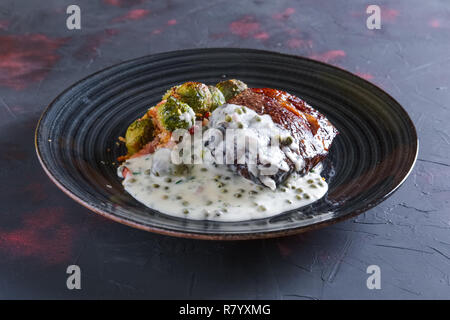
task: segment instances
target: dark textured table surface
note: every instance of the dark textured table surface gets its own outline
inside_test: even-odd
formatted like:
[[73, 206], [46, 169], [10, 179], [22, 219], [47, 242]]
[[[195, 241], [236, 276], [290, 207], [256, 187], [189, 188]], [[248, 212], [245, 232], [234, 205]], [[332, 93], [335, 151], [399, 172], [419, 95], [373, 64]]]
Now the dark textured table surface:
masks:
[[[92, 1], [30, 1], [2, 0], [0, 8], [0, 179], [0, 298], [154, 298], [333, 299], [450, 298], [450, 3], [444, 0], [416, 1], [350, 1], [225, 1], [221, 0], [197, 1], [96, 0]], [[415, 122], [420, 140], [419, 159], [410, 177], [394, 195], [377, 207], [353, 219], [316, 231], [286, 238], [240, 242], [211, 242], [172, 238], [136, 230], [95, 215], [69, 198], [52, 183], [40, 167], [34, 149], [34, 131], [40, 114], [56, 95], [74, 82], [109, 65], [144, 55], [172, 50], [204, 47], [244, 47], [265, 49], [310, 57], [342, 67], [380, 86], [400, 102]], [[78, 4], [81, 9], [81, 30], [67, 30], [66, 25], [66, 9], [69, 4]], [[80, 265], [82, 290], [68, 290], [66, 286], [66, 267], [72, 264]], [[381, 9], [381, 30], [367, 30], [367, 4], [378, 4]], [[381, 290], [369, 290], [366, 285], [368, 265], [379, 265], [381, 272]]]

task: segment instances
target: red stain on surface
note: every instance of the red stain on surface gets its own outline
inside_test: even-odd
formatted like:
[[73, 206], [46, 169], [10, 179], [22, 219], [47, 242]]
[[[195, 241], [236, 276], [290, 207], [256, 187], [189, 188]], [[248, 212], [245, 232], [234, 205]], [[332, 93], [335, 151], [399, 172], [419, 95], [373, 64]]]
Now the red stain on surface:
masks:
[[309, 57], [312, 59], [314, 59], [320, 61], [325, 62], [325, 63], [334, 61], [339, 58], [347, 56], [346, 55], [346, 53], [342, 50], [333, 50], [322, 53], [310, 55]]
[[227, 34], [228, 33], [222, 32], [220, 33], [214, 33], [209, 35], [210, 38], [215, 40], [224, 38]]
[[167, 21], [167, 25], [173, 25], [177, 24], [177, 20], [175, 19], [171, 19]]
[[73, 55], [78, 59], [89, 59], [97, 55], [99, 47], [106, 42], [110, 41], [112, 37], [118, 34], [120, 32], [116, 29], [107, 29], [101, 32], [91, 35], [89, 35], [84, 43]]
[[24, 191], [28, 194], [31, 194], [31, 200], [34, 201], [42, 201], [47, 199], [48, 195], [44, 188], [44, 184], [38, 183], [32, 182], [34, 183], [30, 183], [25, 187]]
[[234, 21], [229, 25], [229, 29], [231, 33], [238, 36], [243, 38], [247, 38], [251, 36], [260, 31], [260, 23], [259, 23], [251, 16], [246, 16], [238, 20]]
[[358, 72], [355, 74], [362, 78], [368, 80], [370, 80], [374, 78], [374, 76], [372, 74], [368, 73], [362, 73]]
[[63, 38], [53, 39], [41, 34], [30, 34], [28, 35], [10, 35], [0, 36], [0, 86], [4, 86], [18, 90], [22, 90], [32, 83], [41, 81], [45, 78], [52, 68], [58, 61], [60, 57], [55, 51], [68, 40]]
[[17, 105], [11, 105], [10, 108], [12, 112], [16, 114], [18, 113], [22, 113], [26, 112], [26, 109], [24, 107]]
[[397, 16], [399, 16], [399, 11], [397, 10], [384, 7], [382, 7], [380, 8], [381, 12], [381, 22], [386, 21], [391, 22], [396, 20]]
[[238, 36], [242, 38], [247, 38], [251, 37], [258, 40], [266, 40], [270, 38], [270, 35], [262, 29], [260, 23], [252, 16], [247, 15], [240, 19], [232, 22], [229, 26], [229, 29], [232, 34]]
[[280, 253], [283, 257], [287, 257], [291, 255], [292, 251], [292, 249], [287, 246], [280, 241], [278, 241], [277, 244]]
[[295, 9], [293, 8], [288, 8], [283, 11], [284, 12], [278, 13], [273, 14], [273, 19], [278, 20], [283, 20], [289, 18], [294, 12], [295, 14]]
[[113, 22], [120, 22], [138, 20], [142, 19], [145, 17], [150, 13], [150, 10], [144, 9], [134, 9], [129, 11], [124, 15], [113, 19]]
[[163, 33], [165, 29], [169, 26], [172, 26], [177, 24], [178, 23], [176, 19], [171, 19], [167, 21], [165, 25], [161, 26], [160, 28], [154, 29], [151, 33], [151, 35], [157, 35]]
[[9, 231], [0, 230], [0, 250], [16, 258], [37, 258], [48, 264], [56, 264], [66, 262], [70, 257], [75, 231], [63, 218], [64, 212], [64, 208], [50, 208], [46, 209], [41, 209], [26, 216], [21, 226], [14, 230]]
[[20, 161], [24, 160], [28, 158], [28, 154], [25, 152], [24, 147], [22, 144], [15, 143], [9, 142], [5, 142], [7, 143], [2, 143], [1, 146], [2, 150], [6, 150], [9, 152], [1, 152], [0, 155], [0, 161], [6, 161], [6, 163], [13, 161]]
[[118, 7], [130, 7], [137, 4], [140, 4], [144, 1], [140, 0], [103, 0], [104, 3], [110, 5]]
[[0, 20], [0, 30], [7, 30], [9, 25], [9, 21], [5, 20]]
[[429, 22], [429, 26], [431, 26], [433, 28], [440, 28], [441, 26], [441, 21], [437, 19], [431, 19]]
[[261, 32], [256, 34], [255, 35], [254, 33], [253, 38], [260, 40], [266, 40], [270, 38], [270, 35], [266, 32]]
[[290, 35], [295, 35], [301, 32], [300, 31], [300, 30], [296, 28], [285, 28], [285, 32]]
[[303, 48], [307, 47], [310, 48], [312, 47], [312, 41], [310, 40], [305, 40], [297, 38], [292, 38], [287, 41], [287, 46], [292, 49]]

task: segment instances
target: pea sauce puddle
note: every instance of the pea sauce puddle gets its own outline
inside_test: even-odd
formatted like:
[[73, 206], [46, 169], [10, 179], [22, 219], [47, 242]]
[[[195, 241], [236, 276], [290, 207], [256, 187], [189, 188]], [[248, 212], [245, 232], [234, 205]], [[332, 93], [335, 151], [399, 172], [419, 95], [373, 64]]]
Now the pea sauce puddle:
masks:
[[126, 191], [141, 203], [162, 213], [174, 216], [198, 220], [235, 221], [258, 219], [272, 216], [307, 205], [323, 197], [328, 189], [327, 184], [317, 171], [311, 172], [301, 177], [293, 173], [283, 185], [274, 190], [256, 184], [232, 172], [225, 166], [194, 165], [186, 176], [156, 176], [148, 170], [153, 155], [148, 155], [128, 160], [126, 166], [132, 173], [124, 179], [123, 184]]

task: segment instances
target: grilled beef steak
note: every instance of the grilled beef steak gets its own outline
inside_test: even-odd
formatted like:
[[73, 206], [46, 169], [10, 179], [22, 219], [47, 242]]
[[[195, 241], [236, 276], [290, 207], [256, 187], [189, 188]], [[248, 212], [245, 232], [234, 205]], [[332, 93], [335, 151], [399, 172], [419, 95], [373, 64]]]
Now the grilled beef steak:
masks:
[[[269, 177], [278, 185], [283, 183], [292, 172], [296, 171], [302, 174], [306, 174], [322, 160], [326, 157], [329, 149], [334, 138], [338, 133], [336, 129], [324, 116], [301, 99], [284, 91], [266, 88], [249, 88], [231, 99], [226, 103], [245, 106], [253, 110], [258, 114], [262, 115], [266, 114], [270, 116], [273, 122], [290, 132], [292, 139], [289, 148], [282, 148], [286, 152], [284, 161], [290, 166], [288, 171], [280, 170], [275, 174]], [[251, 173], [247, 165], [242, 165], [238, 164], [232, 167], [241, 175], [256, 182], [269, 186], [264, 180], [267, 181], [267, 177], [262, 178]]]

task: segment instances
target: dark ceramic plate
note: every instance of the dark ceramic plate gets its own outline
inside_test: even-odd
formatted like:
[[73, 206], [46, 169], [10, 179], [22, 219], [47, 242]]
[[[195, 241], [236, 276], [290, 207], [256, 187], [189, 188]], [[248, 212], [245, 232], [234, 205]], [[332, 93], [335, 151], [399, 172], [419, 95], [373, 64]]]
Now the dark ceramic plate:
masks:
[[[72, 86], [55, 99], [42, 115], [36, 131], [36, 149], [43, 168], [53, 181], [68, 195], [86, 207], [113, 220], [141, 229], [176, 236], [207, 239], [245, 239], [273, 237], [298, 233], [324, 226], [359, 214], [373, 207], [391, 195], [404, 181], [414, 165], [418, 150], [418, 140], [414, 126], [407, 113], [394, 99], [377, 87], [350, 73], [332, 66], [300, 57], [264, 51], [241, 49], [202, 49], [171, 52], [147, 56], [116, 65], [94, 74]], [[174, 85], [187, 81], [198, 81], [213, 84], [224, 78], [239, 78], [252, 87], [267, 87], [281, 89], [301, 97], [327, 116], [341, 133], [334, 142], [325, 166], [324, 174], [329, 184], [329, 192], [324, 198], [308, 206], [270, 218], [241, 222], [212, 222], [187, 220], [169, 216], [143, 206], [124, 191], [116, 172], [116, 158], [125, 153], [124, 147], [116, 145], [117, 137], [123, 135], [128, 125], [143, 114], [148, 107], [156, 104], [167, 89]]]

